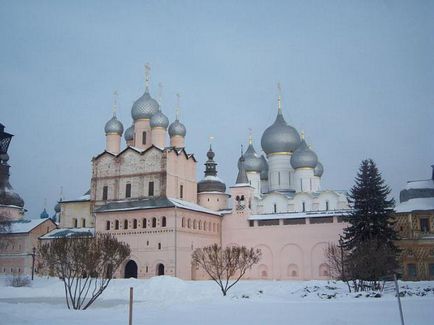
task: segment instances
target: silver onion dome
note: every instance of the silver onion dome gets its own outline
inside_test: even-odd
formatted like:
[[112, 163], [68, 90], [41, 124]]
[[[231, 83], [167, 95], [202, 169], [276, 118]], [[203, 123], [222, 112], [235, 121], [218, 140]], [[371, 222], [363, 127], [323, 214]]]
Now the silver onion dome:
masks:
[[170, 137], [179, 136], [185, 137], [186, 133], [186, 129], [184, 125], [177, 119], [175, 121], [170, 124], [168, 131]]
[[132, 125], [128, 128], [127, 128], [124, 134], [124, 137], [125, 141], [132, 141], [134, 137], [134, 125]]
[[155, 128], [159, 127], [162, 128], [167, 129], [168, 125], [169, 125], [169, 121], [166, 115], [165, 115], [160, 111], [156, 112], [151, 118], [150, 123], [151, 128]]
[[282, 152], [294, 152], [300, 144], [300, 137], [297, 131], [294, 127], [288, 125], [285, 120], [280, 110], [277, 116], [275, 122], [265, 130], [262, 136], [261, 140], [261, 144], [263, 151], [267, 154], [277, 153]]
[[105, 124], [105, 133], [108, 134], [114, 133], [120, 135], [122, 135], [124, 129], [122, 123], [117, 119], [115, 115]]
[[[243, 155], [244, 161], [243, 165], [246, 172], [261, 172], [263, 165], [262, 159], [261, 158], [256, 152], [254, 148], [252, 143], [250, 143], [246, 151]], [[238, 169], [242, 168], [241, 167], [242, 162], [241, 161], [241, 156], [238, 162]]]
[[135, 101], [132, 107], [131, 114], [133, 120], [146, 119], [150, 119], [153, 115], [159, 111], [159, 105], [157, 101], [150, 96], [148, 88], [146, 88], [145, 93], [139, 98]]
[[318, 162], [315, 168], [314, 169], [314, 176], [321, 177], [323, 175], [324, 169], [322, 164], [318, 160]]
[[61, 211], [60, 202], [60, 201], [55, 205], [54, 210], [57, 214], [58, 213]]
[[260, 178], [262, 180], [268, 180], [268, 173], [269, 169], [268, 167], [268, 163], [264, 155], [261, 155], [261, 159], [262, 165], [261, 169]]
[[316, 167], [318, 163], [318, 159], [316, 153], [308, 147], [304, 139], [301, 142], [300, 146], [295, 151], [291, 157], [291, 164], [294, 169], [301, 168], [314, 168]]

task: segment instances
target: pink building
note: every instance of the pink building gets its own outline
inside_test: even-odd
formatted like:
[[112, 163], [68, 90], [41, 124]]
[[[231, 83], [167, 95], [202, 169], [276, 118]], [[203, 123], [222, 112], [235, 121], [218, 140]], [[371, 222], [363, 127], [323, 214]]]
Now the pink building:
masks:
[[123, 125], [114, 114], [105, 126], [106, 140], [106, 150], [93, 158], [90, 198], [89, 204], [97, 233], [110, 233], [129, 244], [132, 250], [131, 256], [118, 271], [117, 277], [134, 277], [145, 278], [165, 274], [187, 279], [201, 279], [207, 277], [202, 271], [191, 266], [191, 255], [195, 248], [216, 243], [223, 245], [241, 245], [262, 249], [262, 260], [246, 276], [251, 279], [329, 279], [329, 270], [324, 252], [329, 243], [337, 242], [344, 226], [341, 218], [349, 212], [345, 193], [329, 190], [321, 190], [321, 179], [323, 168], [317, 156], [294, 127], [288, 125], [284, 119], [279, 96], [276, 121], [263, 134], [261, 144], [265, 155], [257, 155], [251, 137], [247, 150], [243, 152], [238, 163], [239, 174], [236, 182], [227, 195], [225, 182], [218, 178], [214, 152], [211, 147], [208, 151], [204, 178], [198, 182], [196, 178], [196, 158], [185, 150], [186, 127], [181, 123], [178, 116], [170, 125], [159, 104], [149, 93], [149, 73], [145, 92], [133, 105], [131, 112], [133, 123], [125, 132], [126, 148], [121, 148]]

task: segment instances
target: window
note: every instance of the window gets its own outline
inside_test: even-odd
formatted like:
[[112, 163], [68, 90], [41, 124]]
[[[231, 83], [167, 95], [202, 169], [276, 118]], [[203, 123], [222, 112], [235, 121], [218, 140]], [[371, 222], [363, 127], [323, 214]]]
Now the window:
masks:
[[148, 196], [154, 196], [154, 183], [152, 180], [150, 183], [149, 181], [148, 188]]
[[277, 205], [275, 202], [273, 206], [274, 213], [277, 213]]
[[183, 185], [180, 185], [180, 197], [182, 200], [183, 196]]
[[434, 263], [430, 263], [432, 264], [429, 264], [429, 273], [430, 277], [434, 277]]
[[133, 219], [133, 228], [136, 229], [137, 229], [137, 219]]
[[143, 218], [142, 223], [142, 228], [147, 228], [147, 219], [145, 218]]
[[417, 273], [416, 264], [407, 264], [407, 272], [409, 277], [416, 277], [417, 275]]
[[182, 220], [181, 224], [182, 222], [182, 227], [185, 227], [185, 219], [183, 216]]
[[73, 227], [76, 228], [78, 227], [78, 221], [75, 217], [73, 220]]
[[420, 225], [420, 230], [423, 232], [429, 232], [430, 230], [429, 218], [421, 218], [419, 219]]
[[203, 230], [206, 231], [207, 229], [207, 225], [206, 221], [204, 221], [203, 226]]
[[329, 209], [329, 201], [326, 201], [326, 211], [330, 210]]
[[198, 227], [199, 230], [203, 229], [202, 228], [202, 224], [201, 220], [199, 220]]
[[283, 219], [283, 224], [286, 225], [296, 225], [305, 224], [306, 222], [304, 218], [295, 218], [291, 219]]
[[158, 243], [158, 249], [161, 250], [161, 243]]
[[110, 221], [106, 221], [106, 230], [110, 230]]
[[131, 185], [132, 184], [128, 183], [126, 185], [126, 192], [125, 196], [126, 198], [130, 198], [131, 196]]
[[146, 131], [143, 131], [142, 134], [142, 144], [145, 145], [146, 145], [146, 139], [147, 141], [146, 137], [147, 139], [146, 135], [147, 137]]
[[268, 226], [279, 225], [279, 219], [274, 219], [270, 220], [258, 220], [258, 226]]
[[124, 229], [128, 229], [128, 220], [124, 220]]
[[306, 210], [306, 206], [305, 202], [302, 202], [302, 211], [305, 212]]
[[161, 225], [162, 227], [166, 227], [166, 217], [164, 216], [163, 215]]
[[278, 172], [278, 185], [280, 185], [281, 181], [280, 176], [280, 172]]
[[119, 220], [115, 220], [115, 229], [118, 230], [119, 228]]
[[187, 227], [190, 228], [191, 228], [191, 219], [188, 219], [187, 223]]
[[291, 185], [291, 175], [289, 172], [288, 177], [289, 185]]
[[193, 220], [193, 229], [196, 229], [197, 225], [197, 224], [196, 220]]
[[249, 227], [254, 227], [254, 220], [249, 220]]
[[157, 221], [155, 217], [153, 218], [152, 219], [152, 227], [155, 228], [157, 223]]
[[85, 228], [86, 226], [86, 221], [83, 217], [82, 222], [82, 227]]
[[146, 266], [146, 273], [147, 273], [149, 269], [148, 270], [148, 266]]
[[105, 186], [103, 187], [102, 200], [107, 200], [108, 198], [108, 186]]
[[318, 217], [316, 218], [310, 218], [310, 224], [320, 224], [329, 223], [333, 223], [333, 217]]
[[303, 192], [303, 183], [301, 178], [300, 180], [300, 184], [301, 192]]

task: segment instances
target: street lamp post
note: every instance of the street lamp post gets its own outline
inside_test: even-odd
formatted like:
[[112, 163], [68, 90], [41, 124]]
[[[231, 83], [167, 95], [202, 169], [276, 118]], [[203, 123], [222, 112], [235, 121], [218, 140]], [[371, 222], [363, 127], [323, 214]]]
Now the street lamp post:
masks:
[[32, 252], [32, 277], [31, 275], [32, 282], [34, 279], [34, 271], [35, 261], [36, 249], [37, 248], [33, 247]]

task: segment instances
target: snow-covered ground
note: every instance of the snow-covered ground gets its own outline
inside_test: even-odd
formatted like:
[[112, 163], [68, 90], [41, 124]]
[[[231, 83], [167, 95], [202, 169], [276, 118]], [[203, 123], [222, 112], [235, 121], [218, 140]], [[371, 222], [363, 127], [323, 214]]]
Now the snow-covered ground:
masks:
[[[129, 287], [134, 287], [134, 309], [133, 324], [297, 324], [400, 324], [397, 301], [391, 285], [387, 285], [381, 297], [374, 297], [375, 293], [358, 295], [354, 293], [349, 294], [344, 284], [339, 282], [315, 281], [242, 281], [230, 290], [227, 297], [222, 296], [216, 284], [211, 281], [184, 281], [171, 277], [163, 276], [146, 280], [124, 279], [113, 280], [107, 289], [96, 303], [86, 311], [74, 311], [66, 309], [62, 282], [57, 279], [36, 278], [31, 287], [16, 288], [7, 286], [4, 278], [0, 278], [0, 324], [128, 324], [128, 309]], [[401, 299], [406, 324], [434, 324], [434, 282], [399, 282], [404, 295]]]

